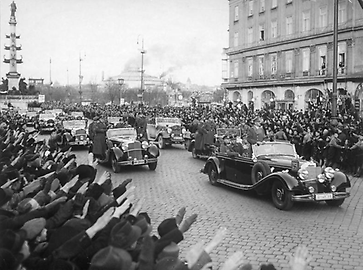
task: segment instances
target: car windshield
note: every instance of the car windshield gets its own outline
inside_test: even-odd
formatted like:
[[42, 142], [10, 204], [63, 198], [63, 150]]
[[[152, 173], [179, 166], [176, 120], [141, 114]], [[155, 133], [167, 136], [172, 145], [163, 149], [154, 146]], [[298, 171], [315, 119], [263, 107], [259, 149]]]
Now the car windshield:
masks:
[[46, 120], [53, 119], [56, 117], [52, 114], [40, 114], [39, 117], [40, 120]]
[[288, 143], [263, 143], [265, 144], [258, 145], [254, 145], [253, 148], [253, 152], [256, 157], [263, 156], [296, 156], [296, 153], [293, 145]]
[[63, 121], [63, 127], [66, 129], [85, 129], [86, 127], [86, 121], [84, 120], [72, 120], [68, 121]]
[[237, 137], [241, 137], [241, 131], [240, 129], [232, 128], [218, 128], [216, 134], [219, 137], [223, 137], [225, 135], [232, 135]]
[[161, 125], [179, 125], [181, 124], [181, 120], [178, 118], [156, 118], [155, 121], [158, 126], [158, 124]]
[[71, 112], [71, 116], [75, 117], [79, 117], [79, 116], [83, 117], [84, 116], [83, 112]]
[[131, 138], [136, 137], [136, 130], [133, 128], [116, 128], [114, 129], [109, 129], [107, 132], [107, 136], [108, 138], [117, 137], [124, 137]]
[[120, 117], [108, 117], [107, 119], [108, 123], [112, 124], [116, 124], [120, 122], [119, 119], [120, 121]]
[[35, 112], [27, 112], [26, 116], [27, 115], [29, 117], [33, 117], [37, 115], [37, 113]]

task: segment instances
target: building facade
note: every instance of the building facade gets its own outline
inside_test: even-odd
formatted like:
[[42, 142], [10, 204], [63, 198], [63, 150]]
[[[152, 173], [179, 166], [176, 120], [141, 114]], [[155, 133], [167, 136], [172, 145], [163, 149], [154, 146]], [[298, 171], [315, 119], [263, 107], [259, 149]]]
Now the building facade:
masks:
[[[330, 0], [229, 0], [229, 48], [225, 49], [225, 67], [222, 86], [228, 91], [228, 100], [235, 102], [240, 101], [257, 109], [272, 105], [278, 109], [292, 109], [303, 110], [307, 108], [309, 102], [329, 101], [329, 95], [332, 91], [333, 75], [333, 41], [334, 1]], [[349, 98], [358, 110], [363, 111], [363, 10], [357, 0], [339, 0], [338, 17], [338, 53], [337, 66], [338, 72], [337, 79], [338, 105]]]

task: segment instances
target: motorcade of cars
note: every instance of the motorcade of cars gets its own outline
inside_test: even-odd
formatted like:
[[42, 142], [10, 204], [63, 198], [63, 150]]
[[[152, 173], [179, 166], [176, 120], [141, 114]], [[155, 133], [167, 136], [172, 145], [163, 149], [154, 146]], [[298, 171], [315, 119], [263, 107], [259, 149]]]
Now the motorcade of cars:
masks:
[[337, 207], [343, 204], [344, 200], [351, 195], [347, 190], [351, 185], [348, 176], [344, 173], [338, 170], [328, 167], [324, 169], [316, 165], [314, 162], [302, 160], [296, 153], [295, 146], [288, 142], [263, 142], [259, 144], [252, 145], [252, 153], [249, 157], [234, 154], [230, 155], [227, 153], [218, 153], [207, 160], [202, 172], [208, 175], [210, 183], [213, 185], [221, 184], [245, 191], [254, 190], [261, 195], [271, 195], [274, 206], [281, 210], [290, 210], [295, 202], [325, 202], [330, 206]]
[[35, 123], [34, 124], [34, 128], [40, 131], [41, 132], [51, 132], [55, 130], [56, 128], [56, 116], [52, 113], [40, 113]]
[[141, 141], [137, 139], [137, 134], [135, 128], [113, 128], [107, 130], [106, 135], [106, 153], [103, 155], [106, 157], [98, 162], [105, 164], [108, 163], [111, 165], [113, 172], [117, 173], [121, 172], [123, 166], [136, 166], [147, 165], [151, 171], [156, 170], [157, 166], [158, 158], [160, 154], [158, 147], [156, 145], [145, 140]]
[[88, 146], [90, 143], [90, 141], [87, 130], [87, 121], [86, 119], [76, 120], [78, 119], [74, 119], [72, 120], [63, 120], [62, 125], [64, 130], [64, 134], [67, 144], [74, 146], [78, 145], [81, 146]]
[[160, 117], [156, 117], [150, 119], [147, 124], [147, 131], [148, 139], [157, 143], [161, 149], [164, 149], [166, 146], [174, 144], [185, 144], [185, 137], [187, 133], [186, 129], [182, 124], [182, 120], [178, 118]]

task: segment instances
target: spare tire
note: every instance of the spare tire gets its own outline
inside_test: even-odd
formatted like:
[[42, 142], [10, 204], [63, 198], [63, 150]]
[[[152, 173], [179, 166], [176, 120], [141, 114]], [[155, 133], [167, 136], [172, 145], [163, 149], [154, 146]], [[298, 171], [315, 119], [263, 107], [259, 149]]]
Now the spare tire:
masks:
[[259, 161], [253, 166], [252, 170], [251, 175], [252, 184], [256, 184], [258, 182], [263, 178], [272, 173], [269, 165], [264, 161]]

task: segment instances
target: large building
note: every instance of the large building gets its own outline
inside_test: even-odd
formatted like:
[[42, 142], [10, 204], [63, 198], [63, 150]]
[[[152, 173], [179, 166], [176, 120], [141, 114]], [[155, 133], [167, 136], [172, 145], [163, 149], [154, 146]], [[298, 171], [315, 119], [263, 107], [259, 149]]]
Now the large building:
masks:
[[[309, 101], [327, 100], [333, 88], [333, 44], [334, 0], [229, 0], [229, 48], [225, 48], [226, 60], [222, 86], [228, 90], [228, 99], [234, 102], [241, 102], [252, 105], [257, 109], [273, 104], [276, 108], [305, 110]], [[338, 13], [338, 52], [337, 65], [338, 73], [337, 80], [338, 104], [350, 97], [357, 109], [363, 112], [363, 10], [357, 0], [339, 0]]]

